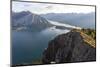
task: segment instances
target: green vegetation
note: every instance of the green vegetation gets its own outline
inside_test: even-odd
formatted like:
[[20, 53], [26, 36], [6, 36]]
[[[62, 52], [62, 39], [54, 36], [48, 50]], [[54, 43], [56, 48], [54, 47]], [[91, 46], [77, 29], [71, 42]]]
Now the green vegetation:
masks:
[[96, 39], [96, 30], [92, 29], [82, 29], [82, 33], [83, 32], [86, 34], [90, 36], [94, 39]]
[[92, 29], [74, 29], [70, 31], [74, 32], [73, 31], [81, 33], [80, 34], [83, 38], [83, 40], [91, 46], [95, 48], [96, 46], [96, 30]]

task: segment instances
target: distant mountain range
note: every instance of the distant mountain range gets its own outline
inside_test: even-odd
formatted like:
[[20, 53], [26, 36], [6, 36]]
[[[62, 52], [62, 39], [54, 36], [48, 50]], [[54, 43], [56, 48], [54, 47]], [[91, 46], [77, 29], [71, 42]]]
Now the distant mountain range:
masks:
[[[73, 13], [54, 13], [42, 14], [38, 15], [30, 12], [28, 11], [24, 11], [20, 12], [12, 12], [12, 29], [15, 30], [22, 30], [35, 31], [40, 30], [53, 26], [57, 26], [55, 22], [57, 22], [63, 24], [72, 25], [70, 28], [73, 26], [85, 28], [91, 28], [95, 29], [95, 13], [94, 12], [86, 14], [83, 14], [79, 13], [81, 14]], [[64, 27], [60, 26], [62, 27], [58, 27], [62, 29], [63, 28], [65, 28], [65, 25]], [[53, 21], [53, 24], [50, 22]], [[68, 28], [67, 26], [66, 28]]]
[[63, 23], [77, 26], [84, 28], [93, 28], [94, 30], [95, 26], [95, 12], [90, 12], [92, 13], [83, 14], [85, 13], [55, 13], [41, 14], [42, 18], [43, 17], [50, 20]]
[[36, 30], [41, 30], [48, 27], [52, 26], [52, 24], [51, 24], [44, 18], [36, 14], [34, 14], [28, 11], [23, 11], [18, 13], [12, 12], [12, 29], [17, 30], [33, 30], [31, 31]]

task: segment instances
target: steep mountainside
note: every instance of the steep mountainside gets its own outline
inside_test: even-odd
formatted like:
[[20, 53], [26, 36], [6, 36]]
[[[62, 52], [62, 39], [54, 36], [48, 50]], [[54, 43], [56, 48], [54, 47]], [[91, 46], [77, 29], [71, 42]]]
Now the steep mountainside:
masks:
[[29, 30], [33, 30], [38, 29], [36, 30], [40, 29], [38, 30], [42, 29], [52, 26], [52, 24], [51, 24], [44, 18], [38, 15], [32, 13], [28, 11], [22, 11], [24, 12], [14, 13], [13, 11], [12, 16], [12, 28], [16, 30], [16, 29], [19, 30], [25, 30], [25, 29]]
[[61, 63], [68, 62], [66, 63], [73, 62], [78, 62], [91, 61], [95, 61], [96, 59], [96, 48], [92, 46], [85, 42], [83, 38], [79, 32], [71, 31], [71, 32], [57, 36], [55, 39], [50, 41], [47, 49], [44, 50], [43, 55], [42, 61], [44, 64], [48, 63], [46, 64], [51, 63]]

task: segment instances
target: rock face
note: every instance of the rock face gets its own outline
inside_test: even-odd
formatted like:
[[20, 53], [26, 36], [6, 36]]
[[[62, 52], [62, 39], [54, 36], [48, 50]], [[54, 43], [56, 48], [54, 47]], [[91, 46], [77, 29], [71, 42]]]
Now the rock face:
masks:
[[44, 64], [48, 64], [53, 62], [56, 63], [63, 63], [67, 62], [65, 63], [74, 62], [80, 62], [91, 61], [95, 61], [96, 59], [96, 49], [84, 42], [83, 38], [82, 37], [79, 32], [68, 32], [70, 33], [63, 34], [58, 36], [53, 40], [50, 41], [47, 49], [44, 50], [43, 55], [42, 61]]
[[13, 29], [17, 30], [15, 29], [29, 30], [39, 30], [47, 28], [52, 26], [52, 24], [51, 24], [44, 18], [36, 14], [34, 14], [28, 11], [21, 11], [23, 12], [14, 13], [13, 11], [12, 16], [12, 25]]

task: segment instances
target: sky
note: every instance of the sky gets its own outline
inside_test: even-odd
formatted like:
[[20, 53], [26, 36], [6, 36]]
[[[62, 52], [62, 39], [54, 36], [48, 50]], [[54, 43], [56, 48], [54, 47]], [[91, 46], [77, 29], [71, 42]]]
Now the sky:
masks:
[[84, 6], [74, 5], [70, 5], [56, 4], [51, 4], [41, 3], [37, 3], [23, 2], [14, 2], [13, 0], [12, 5], [12, 11], [17, 12], [25, 11], [29, 11], [33, 13], [40, 14], [54, 13], [86, 13], [95, 12], [95, 7], [89, 6]]

